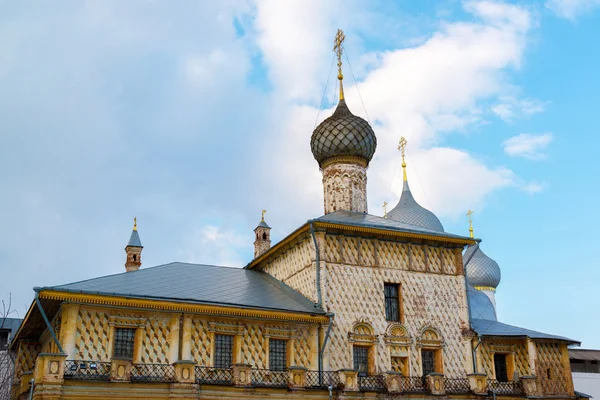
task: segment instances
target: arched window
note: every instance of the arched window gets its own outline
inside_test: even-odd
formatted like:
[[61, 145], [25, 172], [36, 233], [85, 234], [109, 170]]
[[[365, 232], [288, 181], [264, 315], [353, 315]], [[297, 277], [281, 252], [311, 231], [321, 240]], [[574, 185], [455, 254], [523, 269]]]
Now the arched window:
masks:
[[137, 261], [137, 255], [135, 254], [133, 254], [133, 260], [134, 262]]
[[265, 233], [264, 232], [262, 236], [263, 240], [266, 240], [267, 238], [267, 234]]

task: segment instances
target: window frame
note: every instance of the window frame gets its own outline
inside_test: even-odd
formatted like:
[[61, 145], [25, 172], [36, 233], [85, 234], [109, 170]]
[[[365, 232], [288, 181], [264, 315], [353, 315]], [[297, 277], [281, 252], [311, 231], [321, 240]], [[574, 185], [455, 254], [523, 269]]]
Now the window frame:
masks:
[[[116, 359], [123, 359], [132, 360], [134, 359], [136, 344], [136, 338], [137, 328], [131, 327], [115, 326], [114, 331], [113, 346], [112, 357]], [[125, 338], [120, 338], [119, 333], [125, 331], [129, 332]], [[130, 342], [130, 348], [125, 348], [119, 347], [119, 344], [124, 342], [129, 346]], [[126, 354], [122, 351], [125, 350]]]
[[[369, 376], [370, 364], [371, 346], [353, 345], [352, 348], [352, 359], [353, 367], [357, 372], [359, 376]], [[357, 365], [357, 353], [356, 355], [358, 349], [365, 352], [364, 359], [366, 369], [362, 372], [359, 365], [361, 364]]]
[[[402, 292], [401, 290], [402, 288], [401, 284], [397, 283], [389, 282], [384, 282], [384, 299], [385, 317], [387, 322], [393, 322], [402, 323], [403, 321]], [[395, 306], [396, 309], [397, 319], [394, 319], [395, 316], [390, 316], [391, 312], [389, 311], [391, 306]], [[388, 296], [388, 288], [394, 288], [396, 293], [395, 292], [395, 296]]]
[[[283, 371], [287, 370], [288, 366], [289, 359], [288, 355], [289, 341], [288, 339], [278, 338], [269, 338], [269, 357], [268, 361], [269, 365], [269, 370], [274, 371]], [[274, 344], [283, 345], [283, 349], [276, 349], [275, 348]], [[278, 357], [277, 360], [273, 357]], [[272, 361], [277, 361], [276, 364]], [[274, 349], [277, 351], [273, 351]]]
[[[214, 355], [213, 356], [213, 367], [218, 368], [231, 368], [235, 361], [234, 350], [235, 352], [235, 336], [226, 334], [215, 333], [213, 343], [214, 343], [213, 348]], [[228, 357], [219, 357], [219, 348], [220, 338], [224, 338], [226, 337], [229, 342], [230, 347], [229, 352], [229, 365], [221, 364], [221, 360]]]

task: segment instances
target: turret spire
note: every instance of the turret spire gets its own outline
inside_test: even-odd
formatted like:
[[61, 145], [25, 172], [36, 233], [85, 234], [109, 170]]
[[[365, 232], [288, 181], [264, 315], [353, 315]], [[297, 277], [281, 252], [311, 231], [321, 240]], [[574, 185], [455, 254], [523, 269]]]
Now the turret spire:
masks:
[[126, 254], [126, 261], [125, 266], [127, 272], [137, 271], [141, 266], [141, 254], [143, 247], [137, 229], [137, 218], [134, 217], [134, 224], [132, 232], [128, 243], [125, 248]]
[[338, 77], [340, 88], [340, 101], [344, 99], [343, 84], [342, 61], [343, 47], [343, 43], [345, 39], [345, 36], [342, 30], [338, 29], [334, 42], [334, 46], [333, 50], [336, 54], [337, 58], [338, 73]]
[[407, 182], [406, 166], [405, 159], [405, 149], [407, 144], [407, 140], [403, 137], [402, 136], [399, 142], [398, 148], [401, 152], [402, 159], [403, 177], [403, 182]]
[[466, 215], [467, 217], [468, 215], [469, 223], [469, 234], [471, 238], [474, 238], [474, 234], [472, 222], [472, 217], [473, 211], [469, 209]]

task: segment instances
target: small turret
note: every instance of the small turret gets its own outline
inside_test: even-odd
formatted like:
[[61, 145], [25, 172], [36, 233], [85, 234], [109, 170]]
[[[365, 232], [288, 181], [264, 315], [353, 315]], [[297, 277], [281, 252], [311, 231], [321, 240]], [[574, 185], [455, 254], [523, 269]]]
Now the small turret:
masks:
[[137, 220], [138, 219], [134, 218], [134, 223], [133, 230], [130, 237], [128, 244], [125, 248], [126, 254], [126, 264], [125, 262], [126, 272], [138, 271], [141, 266], [141, 254], [143, 247], [141, 243], [139, 235], [137, 229]]
[[262, 210], [262, 215], [261, 220], [258, 225], [254, 230], [255, 234], [254, 251], [254, 258], [256, 258], [263, 254], [270, 249], [271, 244], [270, 235], [270, 231], [271, 229], [265, 221], [264, 219], [264, 215], [266, 212], [266, 210]]

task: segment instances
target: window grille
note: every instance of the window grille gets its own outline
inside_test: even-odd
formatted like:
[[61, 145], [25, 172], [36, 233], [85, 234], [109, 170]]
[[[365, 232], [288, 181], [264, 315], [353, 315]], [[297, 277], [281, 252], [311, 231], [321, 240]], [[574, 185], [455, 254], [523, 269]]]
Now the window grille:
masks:
[[386, 316], [386, 320], [400, 322], [399, 297], [399, 285], [386, 283], [384, 285], [385, 308]]
[[233, 336], [229, 335], [220, 335], [216, 334], [215, 337], [215, 346], [214, 367], [219, 368], [231, 368], [232, 362]]
[[508, 380], [507, 366], [506, 355], [502, 354], [494, 353], [494, 364], [496, 375], [496, 380], [500, 382], [507, 382]]
[[360, 346], [353, 346], [353, 355], [354, 369], [358, 371], [359, 376], [368, 376], [368, 347]]
[[430, 374], [435, 372], [435, 355], [433, 350], [429, 350], [423, 349], [421, 351], [422, 360], [423, 376], [426, 376]]
[[281, 371], [285, 370], [287, 366], [286, 361], [286, 350], [287, 344], [286, 340], [270, 339], [269, 342], [269, 366], [270, 370], [277, 371]]
[[134, 345], [135, 333], [135, 329], [129, 328], [115, 328], [114, 353], [115, 357], [131, 359], [133, 358]]

